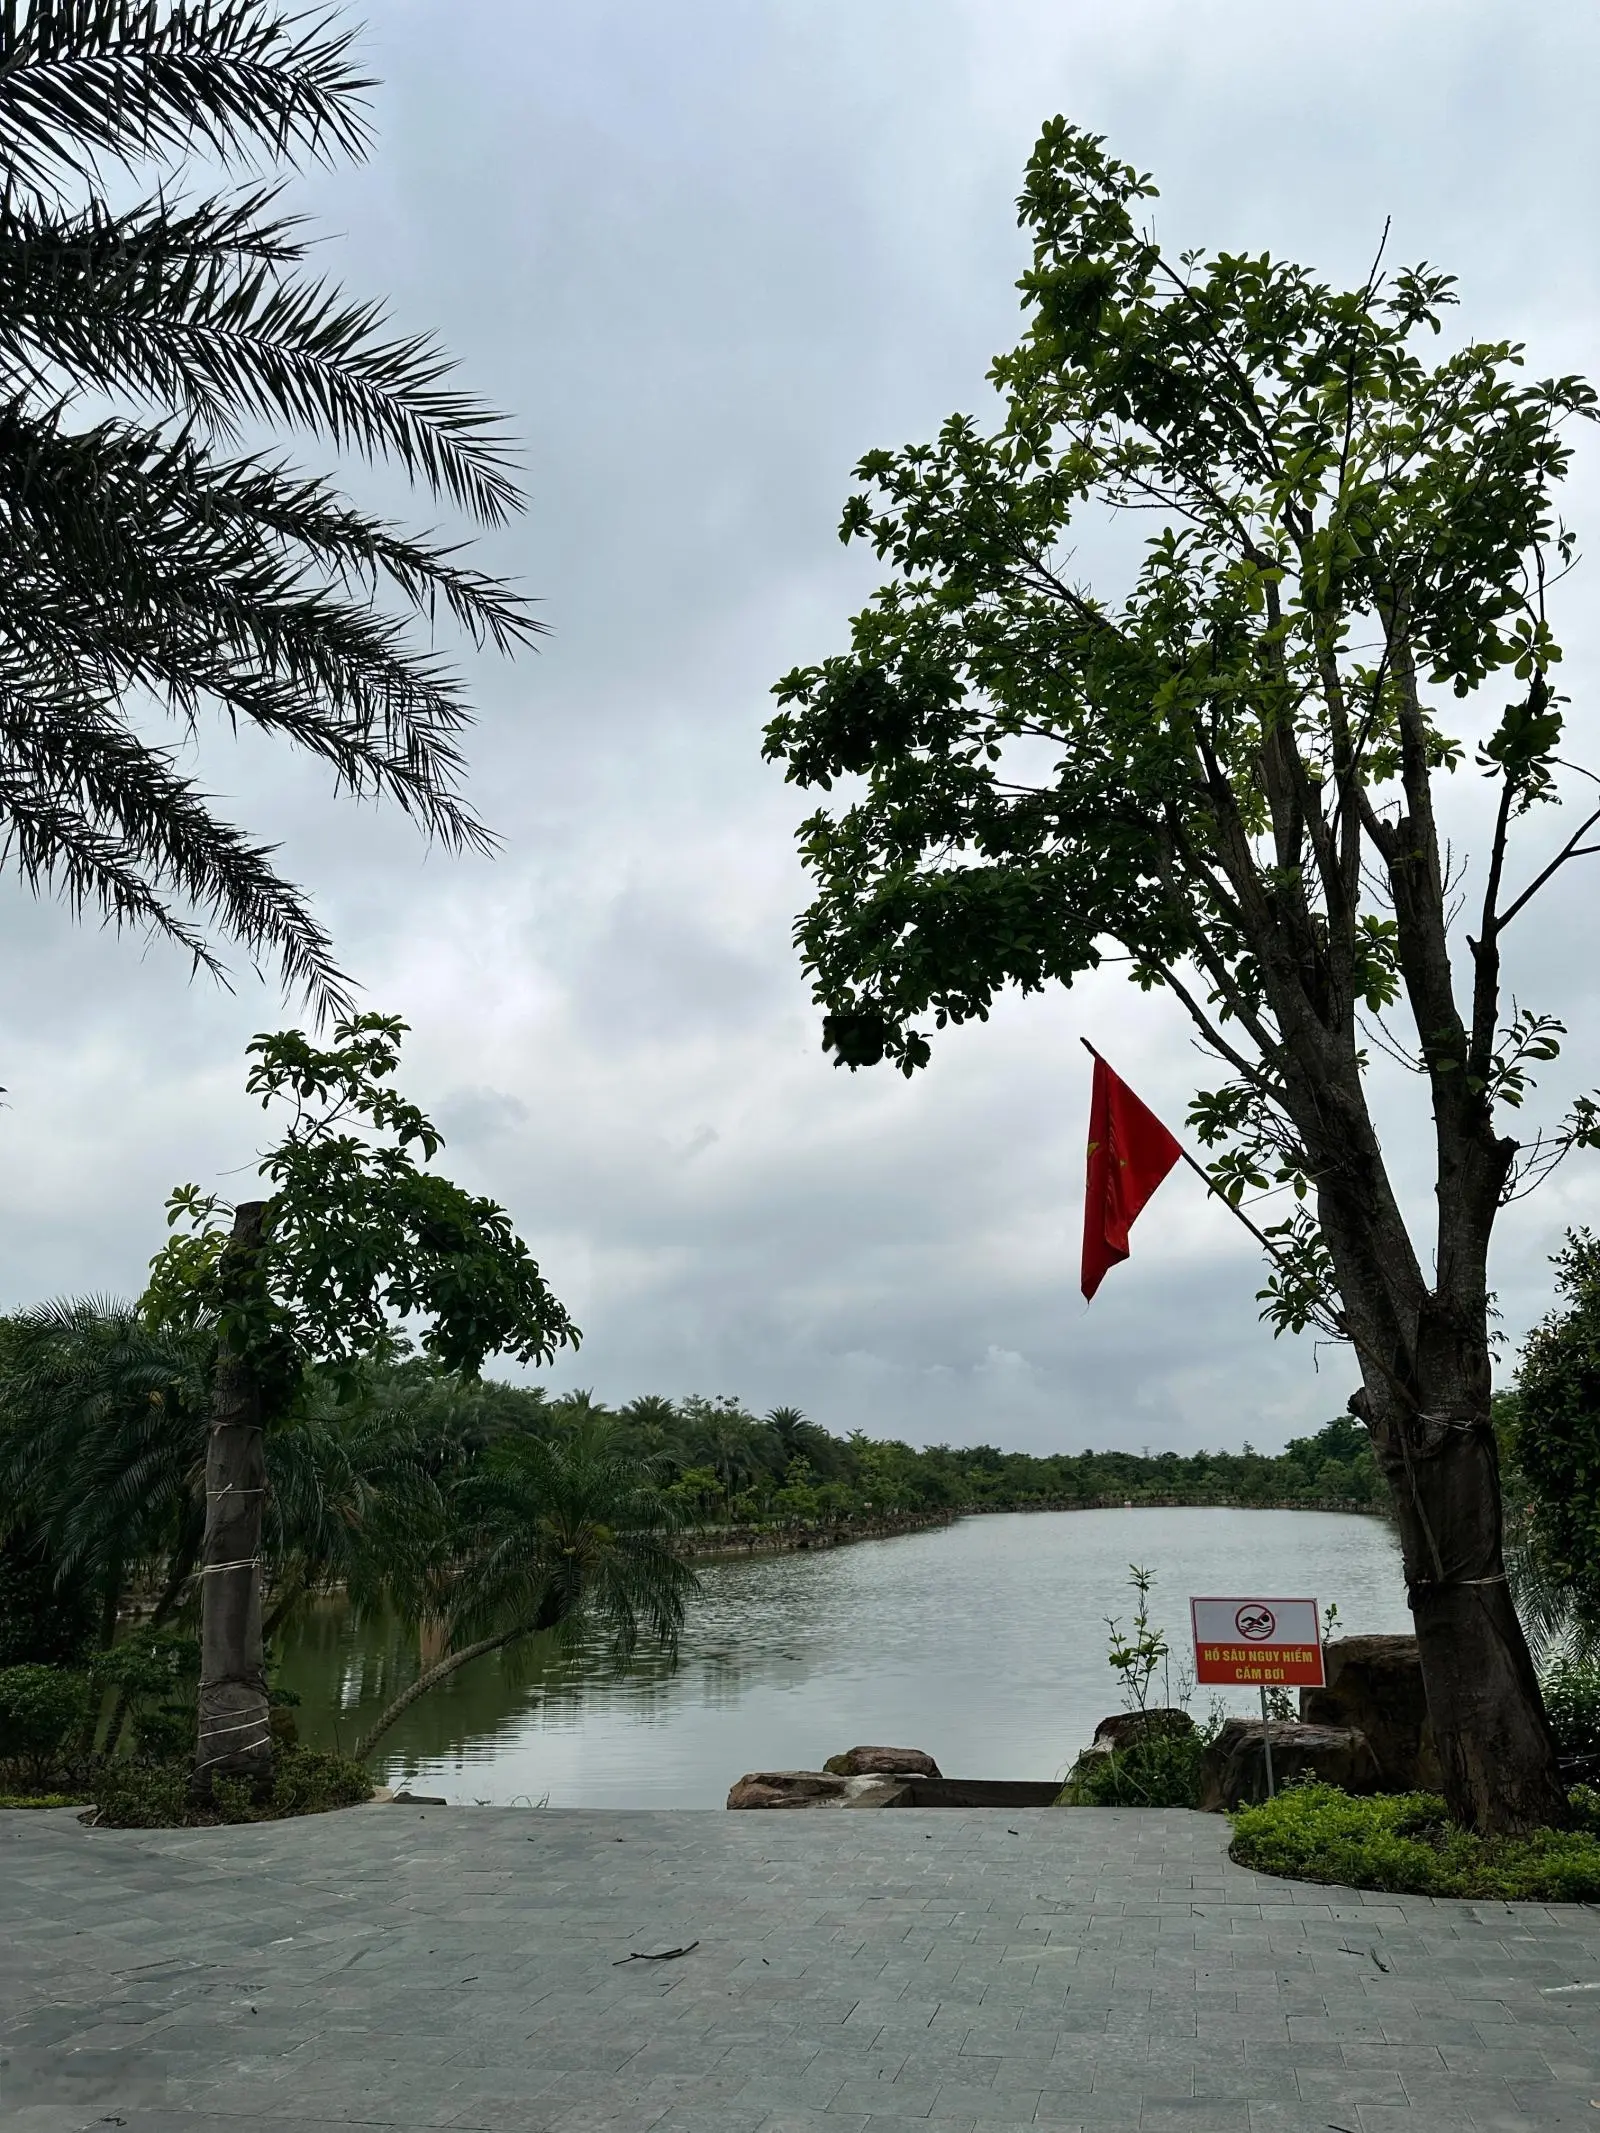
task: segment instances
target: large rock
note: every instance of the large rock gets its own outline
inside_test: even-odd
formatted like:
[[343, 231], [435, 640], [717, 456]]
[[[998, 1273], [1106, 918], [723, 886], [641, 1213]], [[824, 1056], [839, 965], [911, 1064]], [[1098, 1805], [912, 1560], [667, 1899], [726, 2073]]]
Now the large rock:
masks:
[[[1275, 1720], [1269, 1728], [1274, 1776], [1278, 1789], [1297, 1779], [1316, 1779], [1357, 1795], [1382, 1790], [1380, 1767], [1365, 1734], [1355, 1729]], [[1234, 1718], [1227, 1721], [1204, 1754], [1201, 1805], [1205, 1811], [1225, 1811], [1263, 1801], [1268, 1797], [1262, 1723], [1259, 1719]]]
[[877, 1746], [856, 1746], [846, 1753], [830, 1757], [823, 1766], [826, 1772], [846, 1777], [873, 1775], [912, 1775], [938, 1779], [942, 1774], [934, 1759], [923, 1750]]
[[776, 1771], [744, 1774], [729, 1791], [727, 1809], [858, 1809], [887, 1807], [902, 1804], [906, 1786], [891, 1776], [865, 1774], [846, 1776], [828, 1772]]
[[755, 1808], [790, 1808], [809, 1807], [822, 1801], [843, 1799], [845, 1791], [843, 1780], [823, 1772], [773, 1771], [744, 1774], [731, 1788], [727, 1802], [728, 1809]]
[[1092, 1751], [1107, 1752], [1124, 1750], [1141, 1741], [1177, 1735], [1193, 1734], [1194, 1721], [1187, 1712], [1177, 1707], [1155, 1707], [1144, 1711], [1123, 1711], [1104, 1718], [1097, 1727], [1092, 1744]]
[[1441, 1775], [1428, 1714], [1417, 1640], [1404, 1635], [1364, 1635], [1336, 1639], [1324, 1647], [1326, 1687], [1300, 1691], [1300, 1717], [1309, 1724], [1357, 1729], [1365, 1735], [1381, 1772], [1380, 1789], [1392, 1791], [1439, 1790]]
[[1113, 1714], [1098, 1723], [1092, 1742], [1081, 1751], [1066, 1778], [1057, 1804], [1071, 1804], [1078, 1787], [1102, 1772], [1105, 1759], [1147, 1741], [1193, 1734], [1195, 1727], [1190, 1715], [1178, 1707], [1156, 1707], [1143, 1711], [1125, 1711]]

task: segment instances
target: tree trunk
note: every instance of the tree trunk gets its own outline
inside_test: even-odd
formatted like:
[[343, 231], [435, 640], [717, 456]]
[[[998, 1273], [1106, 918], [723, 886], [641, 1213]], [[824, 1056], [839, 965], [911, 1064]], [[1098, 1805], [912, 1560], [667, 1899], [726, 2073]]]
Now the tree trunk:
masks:
[[1393, 1492], [1427, 1699], [1447, 1805], [1454, 1819], [1485, 1834], [1516, 1835], [1567, 1822], [1569, 1811], [1534, 1667], [1505, 1577], [1497, 1445], [1489, 1418], [1486, 1368], [1482, 1390], [1447, 1381], [1427, 1386], [1415, 1412], [1390, 1389], [1368, 1382], [1349, 1404], [1372, 1430], [1375, 1451]]
[[434, 1686], [474, 1660], [534, 1632], [540, 1625], [535, 1622], [525, 1622], [477, 1641], [427, 1667], [407, 1688], [394, 1698], [352, 1751], [357, 1762], [365, 1760], [382, 1737], [414, 1702]]
[[[261, 1552], [266, 1474], [259, 1384], [250, 1363], [225, 1340], [218, 1354], [206, 1465], [206, 1515], [201, 1574], [201, 1671], [198, 1738], [192, 1785], [197, 1798], [207, 1798], [217, 1776], [264, 1786], [271, 1777], [272, 1749], [263, 1653]], [[228, 1250], [245, 1271], [261, 1239], [265, 1202], [239, 1205]]]

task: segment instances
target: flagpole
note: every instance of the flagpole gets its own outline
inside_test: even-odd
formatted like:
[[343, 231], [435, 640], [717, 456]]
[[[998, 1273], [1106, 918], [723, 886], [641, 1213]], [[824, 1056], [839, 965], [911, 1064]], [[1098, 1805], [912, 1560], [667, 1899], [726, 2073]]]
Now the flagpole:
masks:
[[[1209, 1173], [1174, 1135], [1174, 1142], [1182, 1158], [1201, 1179], [1210, 1194], [1219, 1200], [1252, 1235], [1278, 1264], [1284, 1264], [1279, 1248], [1250, 1218], [1240, 1207], [1221, 1192]], [[1091, 1056], [1113, 1070], [1087, 1038], [1080, 1037], [1080, 1041]]]

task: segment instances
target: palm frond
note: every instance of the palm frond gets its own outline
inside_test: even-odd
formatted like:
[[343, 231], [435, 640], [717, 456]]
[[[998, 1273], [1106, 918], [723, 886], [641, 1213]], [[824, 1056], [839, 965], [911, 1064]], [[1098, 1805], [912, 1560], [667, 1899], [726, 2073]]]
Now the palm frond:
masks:
[[[488, 851], [494, 843], [463, 796], [460, 737], [471, 718], [461, 677], [425, 636], [442, 616], [502, 655], [529, 643], [543, 628], [515, 589], [463, 562], [459, 548], [361, 511], [329, 482], [235, 447], [247, 424], [287, 428], [403, 469], [412, 482], [488, 525], [522, 507], [501, 419], [454, 382], [453, 367], [432, 335], [394, 332], [382, 304], [352, 301], [329, 283], [300, 275], [308, 240], [274, 179], [186, 202], [167, 178], [191, 154], [237, 168], [364, 152], [368, 139], [350, 32], [331, 8], [307, 11], [266, 0], [0, 0], [0, 562], [0, 850], [30, 885], [171, 940], [214, 976], [225, 973], [214, 930], [275, 961], [323, 1013], [348, 1006], [348, 992], [302, 893], [275, 871], [271, 850], [219, 818], [210, 799], [137, 730], [152, 701], [191, 730], [209, 708], [308, 750], [349, 794], [394, 802], [447, 847]], [[169, 169], [141, 201], [113, 206], [100, 173], [154, 159]], [[120, 411], [83, 421], [85, 399]]]
[[320, 161], [364, 155], [371, 139], [363, 99], [374, 84], [351, 64], [354, 30], [339, 27], [334, 13], [290, 10], [259, 0], [5, 0], [0, 7], [0, 157], [21, 181], [38, 185], [92, 174], [103, 157], [126, 165], [201, 152], [220, 161]]
[[246, 420], [280, 421], [374, 460], [384, 456], [485, 524], [499, 525], [522, 506], [501, 419], [474, 397], [445, 383], [455, 367], [431, 335], [386, 336], [386, 306], [350, 301], [327, 283], [284, 279], [284, 269], [305, 256], [298, 218], [275, 214], [276, 187], [177, 207], [159, 197], [116, 212], [98, 198], [66, 217], [47, 199], [0, 199], [0, 360], [41, 386], [59, 369], [83, 386], [140, 397], [187, 412], [220, 436], [234, 437]]
[[57, 890], [75, 911], [92, 904], [114, 925], [147, 927], [185, 949], [199, 966], [223, 976], [221, 962], [194, 925], [171, 905], [172, 893], [201, 908], [254, 955], [275, 956], [291, 983], [335, 1012], [351, 997], [329, 941], [302, 895], [271, 866], [271, 851], [217, 818], [206, 796], [173, 769], [170, 757], [142, 742], [117, 721], [74, 700], [62, 710], [43, 706], [35, 689], [21, 711], [0, 655], [0, 856], [12, 863], [30, 888]]

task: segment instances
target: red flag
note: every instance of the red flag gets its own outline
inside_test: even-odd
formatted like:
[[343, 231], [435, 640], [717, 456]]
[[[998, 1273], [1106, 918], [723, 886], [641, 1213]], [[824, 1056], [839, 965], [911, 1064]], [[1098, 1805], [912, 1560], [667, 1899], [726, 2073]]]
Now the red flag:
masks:
[[1082, 1290], [1091, 1300], [1110, 1266], [1128, 1258], [1130, 1226], [1183, 1152], [1175, 1138], [1098, 1054], [1094, 1054], [1082, 1260]]

